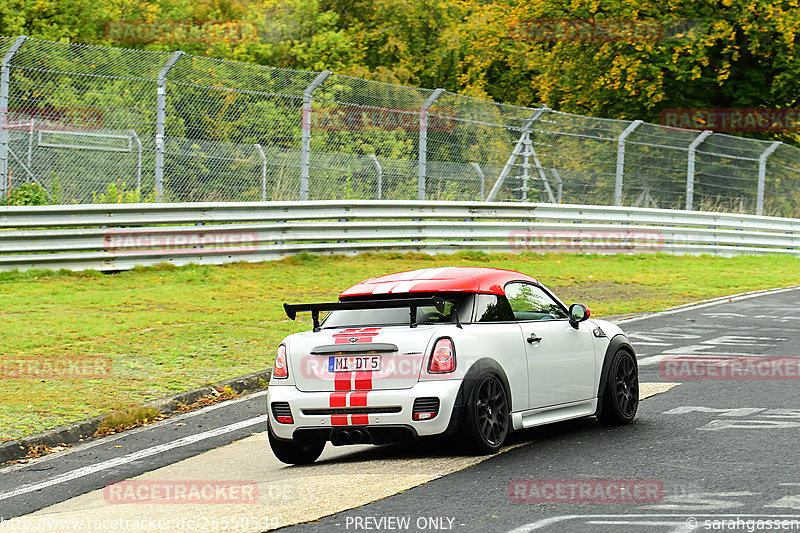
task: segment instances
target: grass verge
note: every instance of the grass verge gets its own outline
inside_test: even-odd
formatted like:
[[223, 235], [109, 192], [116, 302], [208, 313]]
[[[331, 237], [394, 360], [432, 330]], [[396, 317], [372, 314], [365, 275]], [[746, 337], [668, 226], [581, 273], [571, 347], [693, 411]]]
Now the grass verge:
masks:
[[[0, 441], [25, 436], [66, 423], [118, 410], [124, 411], [152, 399], [209, 384], [271, 366], [276, 346], [285, 335], [311, 327], [305, 316], [293, 323], [283, 313], [281, 303], [335, 299], [341, 290], [365, 278], [406, 270], [438, 266], [489, 266], [522, 271], [538, 278], [568, 302], [580, 301], [590, 306], [594, 316], [661, 310], [679, 304], [719, 296], [798, 283], [800, 258], [772, 256], [723, 258], [706, 256], [630, 255], [609, 256], [589, 255], [484, 254], [472, 252], [454, 255], [394, 254], [365, 254], [354, 257], [300, 255], [277, 262], [231, 264], [222, 266], [159, 266], [106, 275], [95, 272], [31, 271], [0, 274], [0, 319], [5, 333], [0, 339]], [[55, 371], [22, 378], [8, 371], [15, 359], [32, 359], [70, 361], [91, 357], [110, 361], [110, 373], [101, 376], [77, 377]]]

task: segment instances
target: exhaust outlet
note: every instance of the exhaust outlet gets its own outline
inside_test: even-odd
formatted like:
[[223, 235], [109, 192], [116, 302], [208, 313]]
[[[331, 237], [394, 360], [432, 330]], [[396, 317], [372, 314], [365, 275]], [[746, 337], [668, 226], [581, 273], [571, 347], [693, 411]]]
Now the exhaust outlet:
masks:
[[331, 440], [332, 444], [336, 446], [353, 444], [351, 434], [348, 430], [339, 430], [334, 433]]
[[331, 436], [331, 443], [335, 446], [362, 444], [369, 444], [372, 442], [372, 438], [368, 431], [361, 429], [354, 429], [350, 430], [342, 429], [338, 429], [333, 432]]

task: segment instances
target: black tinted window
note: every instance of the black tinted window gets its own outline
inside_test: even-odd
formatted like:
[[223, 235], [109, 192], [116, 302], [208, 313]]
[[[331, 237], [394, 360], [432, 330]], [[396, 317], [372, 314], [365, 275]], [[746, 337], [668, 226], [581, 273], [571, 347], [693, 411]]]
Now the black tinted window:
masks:
[[[410, 320], [408, 308], [343, 310], [330, 312], [323, 322], [323, 327], [332, 328], [350, 326], [370, 326], [408, 324]], [[460, 320], [465, 320], [470, 310], [467, 304], [467, 298], [463, 295], [436, 294], [445, 301], [444, 308], [440, 310], [433, 306], [424, 306], [417, 309], [416, 321], [421, 324], [432, 323], [456, 323], [456, 311], [458, 311]], [[400, 297], [412, 297], [416, 298], [432, 296], [428, 294], [415, 294], [411, 295], [391, 295], [395, 298]]]
[[476, 296], [475, 304], [476, 312], [476, 322], [487, 322], [510, 321], [515, 320], [511, 307], [505, 296], [501, 296], [486, 294], [480, 294]]

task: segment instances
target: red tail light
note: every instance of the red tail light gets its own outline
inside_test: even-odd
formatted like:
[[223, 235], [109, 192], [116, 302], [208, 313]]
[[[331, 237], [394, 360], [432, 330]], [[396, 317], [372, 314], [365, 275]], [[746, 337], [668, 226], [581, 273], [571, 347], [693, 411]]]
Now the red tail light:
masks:
[[286, 349], [285, 345], [280, 345], [277, 351], [277, 354], [275, 359], [272, 373], [272, 377], [280, 379], [288, 378], [288, 370], [286, 353]]
[[454, 371], [456, 367], [455, 349], [452, 340], [448, 338], [440, 338], [435, 344], [428, 367], [428, 373], [449, 373]]

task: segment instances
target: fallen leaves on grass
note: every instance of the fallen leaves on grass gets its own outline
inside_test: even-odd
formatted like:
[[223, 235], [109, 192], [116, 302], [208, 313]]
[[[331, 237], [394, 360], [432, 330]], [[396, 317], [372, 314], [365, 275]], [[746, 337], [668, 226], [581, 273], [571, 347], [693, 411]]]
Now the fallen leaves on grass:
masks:
[[156, 409], [148, 407], [134, 407], [126, 409], [114, 411], [106, 416], [95, 432], [94, 437], [109, 435], [137, 427], [141, 426], [156, 420], [163, 419], [160, 412]]

